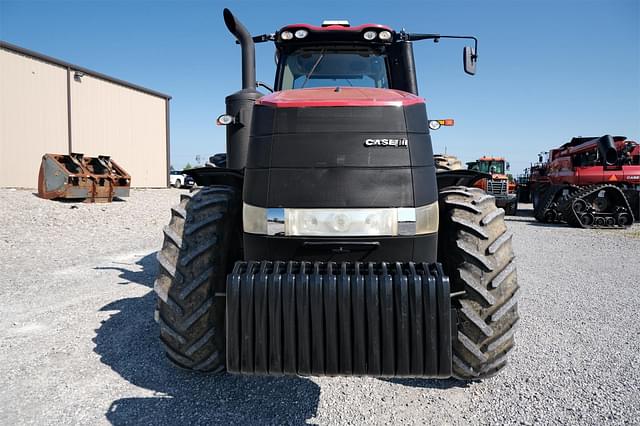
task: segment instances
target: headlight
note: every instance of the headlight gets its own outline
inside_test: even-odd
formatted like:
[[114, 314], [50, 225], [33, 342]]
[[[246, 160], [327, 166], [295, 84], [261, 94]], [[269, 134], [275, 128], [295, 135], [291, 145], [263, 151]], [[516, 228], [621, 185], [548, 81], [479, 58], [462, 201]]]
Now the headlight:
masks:
[[267, 209], [250, 205], [245, 203], [243, 206], [243, 227], [245, 232], [257, 234], [267, 234]]
[[374, 31], [366, 31], [363, 35], [364, 39], [370, 41], [374, 39], [377, 35], [378, 34]]
[[285, 235], [292, 236], [350, 236], [397, 235], [397, 217], [395, 209], [285, 209]]
[[378, 35], [381, 40], [385, 40], [386, 41], [391, 39], [392, 35], [390, 31], [384, 30], [383, 30]]
[[308, 35], [308, 31], [304, 29], [300, 29], [295, 32], [295, 37], [300, 39], [304, 38]]
[[289, 31], [285, 31], [281, 33], [280, 37], [284, 40], [291, 40], [293, 37], [293, 33]]
[[439, 214], [438, 203], [436, 202], [431, 204], [415, 208], [416, 216], [416, 234], [418, 235], [437, 232], [438, 228], [439, 220]]
[[437, 232], [438, 228], [438, 203], [431, 204], [415, 208], [380, 208], [346, 209], [263, 208], [250, 205], [245, 203], [243, 210], [243, 227], [245, 232], [249, 233], [267, 235], [306, 236], [390, 236], [402, 235], [406, 236], [427, 234]]

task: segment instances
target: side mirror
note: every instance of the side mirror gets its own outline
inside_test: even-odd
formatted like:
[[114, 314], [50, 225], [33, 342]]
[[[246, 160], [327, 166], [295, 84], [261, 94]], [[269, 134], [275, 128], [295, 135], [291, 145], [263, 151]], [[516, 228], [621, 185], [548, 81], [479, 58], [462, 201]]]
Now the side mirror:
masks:
[[506, 164], [506, 170], [510, 170], [510, 164], [508, 161]]
[[463, 60], [465, 74], [466, 73], [470, 75], [475, 75], [476, 71], [477, 56], [474, 48], [467, 46], [465, 46], [463, 50]]

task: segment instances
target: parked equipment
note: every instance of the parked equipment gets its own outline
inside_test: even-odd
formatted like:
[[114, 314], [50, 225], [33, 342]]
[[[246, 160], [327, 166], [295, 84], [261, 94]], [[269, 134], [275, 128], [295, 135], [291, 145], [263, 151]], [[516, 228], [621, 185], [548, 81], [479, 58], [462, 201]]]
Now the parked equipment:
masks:
[[626, 137], [605, 135], [601, 137], [577, 137], [560, 147], [549, 152], [548, 160], [533, 167], [530, 178], [535, 217], [538, 221], [547, 223], [565, 222], [573, 226], [587, 228], [625, 228], [640, 218], [640, 146]]
[[[228, 9], [224, 10], [224, 23], [242, 47], [242, 89], [226, 98], [227, 112], [217, 120], [227, 127], [227, 157], [218, 166], [187, 170], [203, 188], [182, 197], [166, 230], [155, 287], [158, 297], [156, 317], [168, 358], [181, 367], [202, 371], [224, 371], [245, 374], [348, 375], [483, 378], [495, 374], [505, 366], [518, 319], [517, 306], [518, 289], [511, 238], [494, 198], [471, 185], [484, 175], [466, 170], [435, 172], [424, 100], [418, 96], [412, 41], [448, 38], [435, 34], [412, 34], [373, 24], [351, 27], [347, 22], [326, 22], [323, 26], [289, 25], [274, 33], [252, 37]], [[263, 95], [256, 90], [254, 42], [275, 42], [277, 65], [274, 93]], [[465, 71], [474, 74], [477, 47], [464, 49]]]
[[435, 165], [437, 171], [446, 171], [459, 170], [463, 168], [462, 161], [455, 156], [444, 154], [434, 154], [433, 158]]
[[509, 169], [509, 164], [503, 157], [490, 157], [484, 156], [475, 161], [467, 163], [467, 169], [489, 174], [490, 176], [478, 182], [478, 186], [486, 192], [494, 196], [498, 207], [502, 207], [507, 215], [516, 215], [517, 211], [518, 201], [516, 190], [516, 184], [507, 172]]
[[530, 176], [530, 168], [525, 168], [524, 172], [517, 177], [516, 182], [516, 190], [518, 202], [525, 203], [531, 203]]
[[38, 196], [47, 199], [75, 199], [87, 202], [110, 202], [115, 198], [125, 197], [129, 196], [131, 180], [131, 176], [108, 156], [86, 157], [80, 153], [72, 153], [68, 154], [45, 154], [42, 158], [38, 180]]

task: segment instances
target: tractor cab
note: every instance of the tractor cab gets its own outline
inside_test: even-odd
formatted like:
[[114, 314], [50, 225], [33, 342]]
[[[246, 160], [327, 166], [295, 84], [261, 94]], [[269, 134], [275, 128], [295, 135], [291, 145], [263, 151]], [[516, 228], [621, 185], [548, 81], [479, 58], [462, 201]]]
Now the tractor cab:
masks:
[[418, 95], [412, 41], [430, 39], [437, 42], [442, 38], [465, 38], [474, 40], [474, 47], [464, 47], [464, 71], [471, 75], [475, 74], [475, 66], [477, 58], [477, 40], [470, 36], [446, 36], [438, 34], [410, 34], [403, 31], [397, 32], [387, 26], [378, 24], [364, 24], [351, 27], [348, 21], [324, 21], [321, 26], [306, 24], [296, 24], [288, 25], [273, 33], [253, 37], [251, 41], [258, 42], [274, 41], [276, 51], [275, 56], [278, 65], [274, 85], [276, 91], [316, 87], [367, 87], [399, 90]]
[[491, 174], [496, 179], [501, 178], [506, 179], [506, 171], [510, 168], [503, 158], [483, 157], [476, 161], [467, 163], [468, 169], [485, 173]]
[[391, 88], [391, 76], [389, 72], [389, 52], [395, 32], [389, 28], [381, 25], [369, 24], [351, 28], [345, 20], [338, 23], [326, 22], [320, 27], [305, 24], [285, 26], [275, 35], [276, 55], [278, 62], [275, 85], [276, 90], [285, 90], [318, 87], [365, 87], [386, 89]]

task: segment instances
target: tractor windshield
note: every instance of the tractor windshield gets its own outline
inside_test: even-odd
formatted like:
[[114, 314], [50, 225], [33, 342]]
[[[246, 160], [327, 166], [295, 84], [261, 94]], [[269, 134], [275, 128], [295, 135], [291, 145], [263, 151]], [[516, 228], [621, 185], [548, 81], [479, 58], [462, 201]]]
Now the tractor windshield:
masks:
[[329, 48], [315, 48], [311, 49], [300, 49], [282, 57], [281, 90], [320, 87], [352, 86], [357, 87], [388, 88], [389, 86], [386, 62], [386, 55], [370, 50], [340, 50]]
[[478, 171], [486, 173], [500, 174], [504, 174], [505, 170], [504, 161], [479, 161], [472, 166], [472, 169]]

